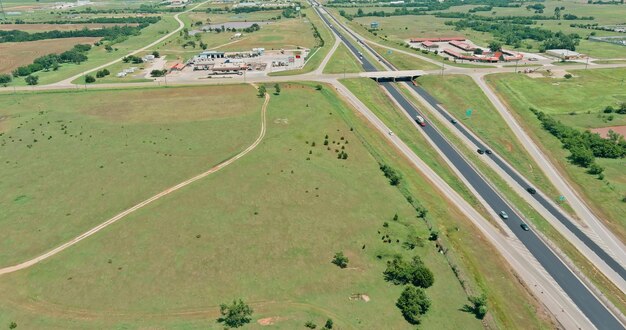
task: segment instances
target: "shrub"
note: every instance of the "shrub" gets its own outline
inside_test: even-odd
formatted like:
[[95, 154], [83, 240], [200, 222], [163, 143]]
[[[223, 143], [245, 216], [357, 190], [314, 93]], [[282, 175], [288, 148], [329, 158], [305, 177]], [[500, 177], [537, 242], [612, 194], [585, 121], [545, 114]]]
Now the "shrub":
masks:
[[572, 74], [567, 73], [567, 74], [564, 75], [564, 78], [567, 79], [571, 79], [573, 77]]
[[228, 327], [237, 328], [243, 326], [251, 321], [251, 317], [250, 317], [253, 312], [251, 308], [240, 299], [238, 300], [234, 300], [231, 305], [221, 304], [220, 307], [220, 312], [222, 316], [218, 320], [219, 323], [223, 323]]
[[7, 84], [11, 82], [12, 80], [12, 76], [8, 74], [0, 74], [0, 84]]
[[614, 108], [613, 107], [609, 105], [610, 106], [608, 106], [602, 111], [605, 113], [610, 113], [614, 112]]
[[380, 164], [380, 169], [389, 180], [390, 184], [394, 186], [399, 185], [401, 181], [401, 177], [400, 176], [394, 169], [389, 166], [385, 164]]
[[324, 329], [331, 330], [329, 329], [333, 329], [333, 320], [329, 318], [329, 320], [328, 318], [325, 324]]
[[349, 260], [343, 253], [344, 252], [337, 252], [334, 256], [332, 262], [334, 264], [340, 267], [341, 268], [346, 268], [348, 264]]
[[310, 329], [314, 329], [318, 326], [316, 324], [311, 321], [307, 321], [305, 324], [305, 328], [306, 327]]
[[90, 75], [86, 75], [85, 78], [85, 83], [93, 83], [97, 80], [96, 79], [94, 76]]
[[407, 286], [397, 301], [396, 305], [400, 310], [405, 319], [412, 324], [419, 324], [421, 316], [427, 312], [430, 306], [431, 302], [427, 296], [423, 289], [412, 286]]
[[418, 256], [414, 256], [411, 262], [407, 262], [400, 256], [395, 256], [392, 260], [388, 261], [386, 270], [383, 272], [385, 280], [397, 285], [402, 285], [410, 283], [418, 287], [427, 288], [433, 285], [434, 281], [434, 275], [424, 264], [422, 260]]
[[472, 296], [468, 298], [471, 304], [472, 305], [464, 305], [463, 310], [471, 313], [475, 315], [479, 319], [483, 319], [487, 312], [487, 298], [484, 293], [479, 296]]
[[25, 78], [25, 82], [29, 85], [37, 85], [38, 83], [38, 76], [34, 75], [29, 75]]
[[153, 77], [162, 77], [166, 75], [167, 74], [167, 70], [165, 69], [161, 70], [152, 70], [150, 74], [152, 78]]

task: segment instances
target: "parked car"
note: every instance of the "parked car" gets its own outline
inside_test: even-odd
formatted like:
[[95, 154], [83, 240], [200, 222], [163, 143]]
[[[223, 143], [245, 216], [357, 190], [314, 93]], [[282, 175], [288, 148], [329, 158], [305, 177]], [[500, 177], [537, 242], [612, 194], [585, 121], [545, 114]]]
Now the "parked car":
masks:
[[520, 225], [523, 230], [525, 231], [529, 231], [530, 229], [528, 225], [524, 223], [523, 223]]
[[534, 194], [536, 193], [536, 189], [531, 187], [528, 187], [527, 190], [527, 192], [531, 193], [529, 194]]
[[506, 220], [507, 219], [509, 218], [508, 214], [504, 211], [501, 211], [499, 215], [500, 215], [501, 218]]
[[481, 149], [477, 149], [477, 153], [482, 155], [483, 153], [484, 155], [484, 151]]

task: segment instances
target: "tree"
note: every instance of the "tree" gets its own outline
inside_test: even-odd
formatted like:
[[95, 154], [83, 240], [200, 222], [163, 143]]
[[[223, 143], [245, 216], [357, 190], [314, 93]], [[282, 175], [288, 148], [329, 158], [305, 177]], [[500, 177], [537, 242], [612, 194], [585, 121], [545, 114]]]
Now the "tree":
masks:
[[237, 328], [242, 326], [250, 322], [253, 311], [248, 305], [244, 303], [242, 299], [234, 300], [231, 305], [222, 304], [220, 306], [220, 312], [222, 316], [216, 320], [220, 323], [222, 323], [228, 327]]
[[559, 7], [555, 7], [554, 11], [554, 15], [557, 20], [559, 20], [561, 17], [561, 8]]
[[85, 83], [93, 83], [97, 80], [96, 79], [94, 76], [90, 75], [86, 75], [85, 78]]
[[266, 89], [264, 85], [261, 85], [258, 90], [258, 96], [260, 97], [264, 97], [266, 93]]
[[589, 168], [588, 173], [593, 175], [600, 174], [603, 172], [604, 168], [600, 166], [595, 163], [592, 163]]
[[321, 91], [323, 88], [324, 87], [320, 84], [319, 84], [315, 86], [316, 90]]
[[311, 321], [307, 321], [305, 324], [305, 328], [306, 327], [310, 329], [314, 329], [318, 326], [313, 322]]
[[614, 112], [614, 108], [613, 107], [609, 105], [610, 106], [608, 106], [602, 111], [605, 113], [610, 113]]
[[104, 47], [107, 52], [111, 52], [113, 51], [113, 47], [109, 44], [106, 44], [108, 45], [104, 45], [106, 46]]
[[501, 51], [502, 49], [502, 44], [498, 41], [494, 40], [490, 42], [488, 46], [491, 51], [494, 52]]
[[477, 55], [482, 55], [483, 53], [483, 49], [479, 48], [476, 48], [473, 53]]
[[275, 90], [275, 95], [279, 95], [281, 90], [279, 85], [277, 82], [274, 86]]
[[152, 78], [153, 77], [162, 77], [166, 75], [167, 74], [167, 70], [163, 69], [165, 70], [152, 70], [150, 74]]
[[479, 319], [483, 319], [487, 312], [487, 298], [484, 293], [479, 296], [472, 296], [468, 298], [471, 304], [472, 305], [465, 305], [463, 308], [464, 311], [469, 312], [475, 315]]
[[9, 325], [9, 329], [13, 329], [17, 328], [17, 323], [15, 322], [11, 322]]
[[385, 280], [397, 285], [412, 284], [418, 287], [427, 288], [433, 285], [434, 281], [434, 275], [425, 265], [419, 256], [414, 256], [410, 262], [405, 261], [401, 256], [397, 255], [392, 260], [388, 261], [386, 270], [383, 273]]
[[579, 145], [574, 145], [569, 148], [570, 153], [572, 154], [568, 157], [571, 162], [582, 167], [587, 167], [594, 162], [594, 157], [593, 152], [589, 149]]
[[333, 329], [333, 320], [329, 318], [329, 320], [328, 318], [325, 324], [324, 329], [329, 329], [327, 330]]
[[0, 74], [0, 84], [6, 85], [12, 81], [12, 76], [8, 74]]
[[29, 75], [25, 78], [25, 82], [29, 85], [37, 85], [38, 83], [38, 76], [34, 75]]
[[334, 256], [332, 262], [334, 264], [340, 267], [341, 268], [346, 268], [348, 264], [349, 260], [343, 253], [344, 252], [337, 252]]
[[160, 54], [159, 52], [155, 50], [155, 51], [152, 52], [152, 55], [156, 58], [160, 58]]
[[431, 302], [427, 296], [423, 289], [408, 285], [404, 290], [397, 301], [396, 305], [400, 310], [405, 319], [412, 324], [419, 324], [421, 316], [427, 312], [430, 306]]

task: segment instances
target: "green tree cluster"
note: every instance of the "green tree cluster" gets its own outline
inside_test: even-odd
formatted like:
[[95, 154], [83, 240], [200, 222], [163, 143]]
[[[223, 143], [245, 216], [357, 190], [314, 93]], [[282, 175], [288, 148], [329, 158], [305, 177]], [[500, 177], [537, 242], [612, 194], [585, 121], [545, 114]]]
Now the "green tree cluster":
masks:
[[243, 326], [251, 321], [251, 317], [253, 311], [248, 305], [244, 303], [242, 299], [234, 300], [231, 305], [224, 304], [220, 304], [220, 311], [221, 317], [217, 319], [219, 323], [222, 323], [228, 327], [237, 328]]
[[388, 261], [386, 270], [383, 273], [385, 280], [397, 285], [402, 285], [411, 284], [417, 287], [427, 288], [433, 285], [434, 281], [434, 275], [425, 265], [419, 256], [414, 256], [411, 261], [406, 261], [400, 256], [395, 256], [392, 260]]

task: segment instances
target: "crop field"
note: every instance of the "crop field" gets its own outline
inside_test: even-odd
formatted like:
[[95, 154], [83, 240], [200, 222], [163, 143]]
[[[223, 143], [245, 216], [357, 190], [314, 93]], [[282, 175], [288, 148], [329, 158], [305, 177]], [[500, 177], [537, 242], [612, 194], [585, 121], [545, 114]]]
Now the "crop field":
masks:
[[84, 37], [80, 38], [75, 38], [53, 39], [26, 42], [10, 43], [0, 43], [0, 73], [8, 73], [20, 66], [31, 64], [33, 60], [44, 55], [52, 53], [61, 53], [72, 48], [75, 44], [91, 44], [101, 38]]
[[[83, 72], [86, 70], [119, 58], [127, 54], [131, 51], [135, 50], [149, 44], [168, 32], [175, 29], [179, 24], [171, 16], [163, 16], [162, 20], [143, 29], [140, 35], [130, 37], [125, 41], [112, 45], [116, 50], [108, 53], [103, 46], [93, 47], [90, 51], [86, 53], [88, 60], [80, 64], [64, 64], [56, 71], [48, 71], [50, 72], [41, 71], [36, 73], [39, 77], [39, 84], [48, 84], [53, 83]], [[15, 80], [15, 84], [21, 85], [25, 85], [24, 79], [20, 78]], [[61, 42], [55, 39], [53, 42]]]
[[91, 24], [0, 24], [0, 30], [6, 31], [11, 30], [17, 30], [29, 32], [36, 32], [57, 30], [60, 31], [67, 31], [87, 29], [99, 29], [105, 27], [120, 26], [127, 25], [131, 26], [135, 26], [138, 24], [126, 24], [104, 23], [93, 23]]
[[0, 95], [2, 130], [0, 138], [0, 161], [5, 178], [0, 184], [2, 194], [0, 220], [2, 228], [0, 247], [0, 268], [37, 255], [72, 238], [129, 207], [195, 174], [205, 171], [251, 143], [258, 133], [260, 102], [254, 96], [254, 88], [245, 85], [221, 87], [151, 89], [122, 91], [118, 90]]
[[[261, 144], [252, 152], [223, 170], [156, 202], [60, 254], [29, 269], [4, 276], [0, 282], [0, 324], [16, 321], [23, 328], [118, 328], [122, 327], [215, 328], [220, 304], [241, 297], [255, 310], [252, 328], [260, 328], [260, 322], [272, 322], [277, 328], [294, 329], [311, 320], [319, 325], [331, 317], [338, 329], [379, 328], [411, 329], [394, 304], [402, 288], [385, 282], [382, 275], [387, 259], [395, 254], [420, 256], [437, 277], [434, 286], [426, 290], [433, 304], [420, 325], [427, 329], [482, 329], [481, 322], [460, 309], [467, 301], [462, 288], [445, 259], [427, 239], [426, 226], [399, 190], [389, 184], [357, 134], [363, 126], [351, 127], [342, 118], [350, 113], [329, 89], [318, 91], [308, 85], [282, 84], [282, 94], [272, 96], [268, 111], [268, 132]], [[156, 116], [151, 122], [158, 122], [166, 132], [169, 122], [181, 119], [164, 106], [159, 109], [146, 106], [137, 109], [137, 115], [118, 109], [110, 115], [118, 127], [132, 128], [136, 124], [146, 125], [144, 115]], [[245, 112], [253, 114], [254, 127], [234, 126], [203, 127], [215, 137], [197, 137], [210, 146], [224, 145], [239, 134], [258, 134], [258, 97], [239, 97], [255, 104]], [[433, 216], [460, 220], [463, 216], [417, 177], [415, 197], [431, 210]], [[341, 269], [330, 262], [336, 251], [342, 251], [351, 259], [347, 269]], [[423, 238], [424, 244], [411, 250], [401, 244], [413, 235]], [[207, 87], [198, 98], [208, 104], [207, 95], [218, 95], [221, 87]], [[68, 199], [82, 191], [69, 186], [61, 198]], [[233, 109], [215, 106], [210, 108], [227, 117]], [[139, 190], [139, 183], [126, 177], [126, 185]], [[346, 159], [338, 159], [339, 149], [350, 156]], [[163, 182], [169, 176], [163, 174], [152, 176]], [[236, 131], [227, 136], [218, 136], [216, 132]], [[91, 182], [101, 200], [98, 182]], [[133, 104], [140, 104], [149, 99], [143, 96]], [[381, 236], [390, 235], [389, 243], [382, 242]], [[185, 89], [166, 89], [181, 94]], [[143, 134], [146, 139], [156, 140], [154, 136]], [[115, 162], [127, 160], [116, 155]], [[322, 144], [327, 134], [329, 146]], [[102, 171], [115, 166], [107, 163]], [[83, 200], [80, 207], [92, 205]], [[169, 172], [183, 174], [170, 167]], [[116, 134], [123, 137], [129, 130]], [[517, 310], [527, 309], [523, 304]]]
[[622, 69], [573, 71], [574, 78], [570, 79], [537, 78], [533, 79], [522, 75], [508, 74], [489, 75], [487, 80], [499, 93], [531, 135], [560, 168], [568, 175], [567, 179], [575, 183], [591, 205], [619, 236], [626, 238], [626, 220], [623, 216], [626, 212], [626, 204], [621, 200], [626, 194], [626, 173], [623, 169], [626, 164], [626, 159], [608, 159], [596, 158], [597, 163], [605, 168], [605, 180], [599, 180], [594, 176], [587, 174], [585, 169], [571, 164], [565, 159], [569, 154], [557, 139], [542, 128], [539, 121], [528, 107], [533, 107], [553, 116], [567, 125], [583, 129], [622, 125], [626, 123], [626, 115], [601, 113], [607, 105], [613, 106], [626, 101], [626, 96], [623, 82], [626, 77], [626, 69]]

